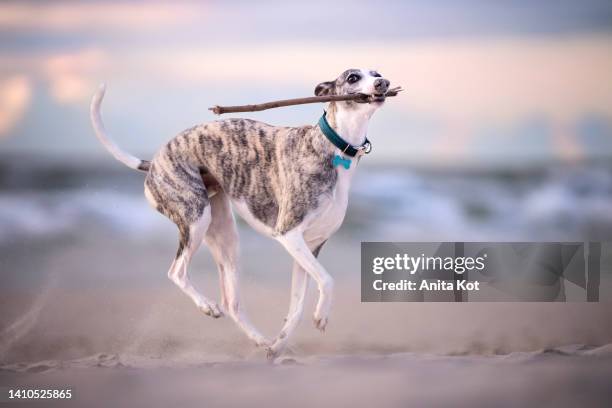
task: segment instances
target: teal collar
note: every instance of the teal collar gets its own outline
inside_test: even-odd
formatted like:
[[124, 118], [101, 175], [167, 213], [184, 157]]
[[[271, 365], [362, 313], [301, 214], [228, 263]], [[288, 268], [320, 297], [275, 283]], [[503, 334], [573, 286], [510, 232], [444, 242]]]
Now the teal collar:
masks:
[[[371, 144], [367, 138], [365, 140], [363, 144], [359, 146], [354, 146], [345, 141], [329, 124], [326, 118], [326, 113], [325, 110], [318, 123], [318, 125], [322, 132], [331, 143], [341, 150], [344, 155], [354, 157], [362, 150], [367, 154], [371, 151]], [[350, 160], [342, 159], [349, 162], [350, 167]], [[333, 163], [338, 163], [338, 159]], [[345, 168], [349, 168], [344, 163]]]

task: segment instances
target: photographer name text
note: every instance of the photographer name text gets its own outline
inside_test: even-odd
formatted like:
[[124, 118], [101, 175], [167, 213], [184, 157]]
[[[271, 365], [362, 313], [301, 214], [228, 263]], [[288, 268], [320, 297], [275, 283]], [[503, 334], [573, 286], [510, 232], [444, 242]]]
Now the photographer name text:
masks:
[[[374, 291], [451, 291], [455, 290], [476, 291], [480, 290], [480, 281], [463, 279], [446, 280], [426, 278], [427, 272], [447, 272], [460, 275], [470, 271], [481, 271], [485, 268], [486, 254], [478, 257], [444, 257], [419, 255], [421, 256], [412, 256], [408, 254], [397, 254], [393, 257], [377, 257], [372, 260], [372, 274], [381, 275], [388, 271], [401, 271], [407, 273], [411, 279], [402, 279], [391, 282], [376, 278], [372, 283]], [[417, 279], [412, 280], [415, 274], [419, 274]]]

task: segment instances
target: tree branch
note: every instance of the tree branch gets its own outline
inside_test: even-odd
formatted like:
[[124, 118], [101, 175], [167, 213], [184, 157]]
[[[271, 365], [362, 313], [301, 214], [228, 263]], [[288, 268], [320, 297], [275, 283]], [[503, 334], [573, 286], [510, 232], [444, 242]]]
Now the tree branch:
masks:
[[[335, 95], [319, 96], [281, 100], [258, 104], [234, 106], [221, 106], [217, 105], [208, 109], [218, 115], [225, 113], [248, 112], [260, 111], [280, 107], [305, 104], [331, 102], [334, 101], [354, 101], [362, 103], [367, 103], [376, 101], [379, 97], [358, 93], [360, 94], [342, 95]], [[396, 96], [402, 89], [400, 86], [387, 90], [383, 98]]]

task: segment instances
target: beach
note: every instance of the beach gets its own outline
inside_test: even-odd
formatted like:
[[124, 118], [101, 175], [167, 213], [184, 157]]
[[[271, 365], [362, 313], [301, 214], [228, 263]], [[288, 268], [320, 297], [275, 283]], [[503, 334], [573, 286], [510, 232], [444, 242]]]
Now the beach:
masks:
[[[414, 173], [409, 180], [439, 208], [422, 214], [420, 223], [399, 222], [371, 212], [375, 191], [365, 186], [356, 187], [345, 226], [325, 245], [319, 258], [336, 280], [335, 299], [326, 333], [314, 329], [312, 317], [317, 291], [310, 285], [304, 317], [285, 355], [270, 364], [263, 350], [255, 348], [226, 316], [216, 320], [202, 314], [167, 278], [166, 273], [177, 248], [175, 226], [149, 208], [140, 193], [140, 176], [97, 178], [89, 174], [77, 177], [75, 184], [48, 190], [7, 186], [0, 203], [3, 207], [1, 257], [3, 283], [0, 289], [0, 386], [73, 388], [73, 404], [90, 406], [145, 405], [167, 406], [171, 401], [208, 406], [279, 405], [422, 406], [523, 406], [529, 404], [551, 406], [602, 405], [610, 396], [612, 313], [609, 302], [477, 303], [362, 303], [360, 297], [360, 241], [388, 235], [398, 240], [417, 239], [427, 224], [432, 239], [450, 239], [467, 223], [474, 236], [484, 236], [488, 230], [504, 231], [510, 240], [532, 232], [528, 227], [512, 227], [500, 217], [466, 211], [452, 188], [431, 193], [432, 178]], [[278, 243], [265, 239], [240, 222], [243, 307], [256, 326], [270, 339], [278, 333], [288, 310], [291, 260]], [[195, 257], [189, 272], [196, 286], [213, 299], [219, 300], [217, 271], [205, 247]], [[541, 240], [559, 228], [579, 240], [595, 230], [542, 220]], [[395, 194], [384, 171], [379, 178], [369, 173], [381, 195], [386, 188]], [[395, 211], [403, 214], [419, 204], [406, 198]], [[447, 224], [435, 223], [443, 201], [447, 204]], [[492, 207], [484, 212], [494, 214], [505, 209]], [[597, 224], [606, 233], [605, 218]], [[610, 280], [602, 271], [602, 285]], [[507, 190], [519, 190], [512, 183]], [[37, 224], [34, 230], [26, 220]]]
[[[156, 360], [139, 361], [112, 355], [100, 355], [70, 362], [56, 368], [45, 368], [53, 364], [35, 366], [16, 374], [0, 371], [0, 381], [9, 386], [67, 388], [73, 389], [73, 405], [97, 407], [114, 406], [221, 406], [225, 407], [254, 406], [350, 406], [363, 407], [376, 405], [392, 407], [419, 406], [493, 406], [510, 407], [532, 405], [562, 407], [589, 406], [606, 407], [612, 394], [608, 383], [612, 370], [612, 349], [608, 346], [585, 351], [552, 349], [545, 351], [494, 356], [446, 356], [405, 353], [366, 356], [342, 355], [300, 359], [288, 359], [273, 365], [259, 361], [173, 363]], [[64, 401], [45, 404], [49, 406], [70, 406]]]
[[[266, 1], [58, 1], [0, 1], [0, 390], [0, 407], [351, 407], [611, 407], [612, 396], [612, 3], [608, 0], [548, 2], [460, 0], [442, 2]], [[284, 238], [266, 239], [236, 217], [240, 240], [239, 303], [252, 324], [272, 343], [288, 320], [293, 260], [279, 242], [283, 241], [323, 288], [334, 287], [329, 316], [322, 298], [319, 318], [329, 317], [324, 333], [315, 327], [313, 317], [319, 294], [311, 278], [300, 324], [288, 337], [287, 349], [272, 360], [251, 342], [228, 315], [215, 319], [202, 313], [200, 295], [222, 304], [219, 272], [205, 244], [195, 253], [187, 272], [196, 292], [182, 281], [181, 258], [167, 277], [180, 244], [177, 226], [149, 205], [143, 190], [146, 176], [157, 206], [175, 219], [186, 219], [182, 235], [197, 240], [201, 211], [217, 186]], [[340, 226], [316, 255], [332, 282], [295, 239], [292, 228], [306, 228], [306, 238], [327, 239], [325, 222]], [[312, 95], [368, 95], [374, 103], [312, 103]], [[254, 111], [261, 103], [305, 98], [307, 103]], [[217, 115], [211, 107], [250, 105], [244, 112]], [[43, 390], [59, 398], [39, 400], [21, 398]], [[370, 143], [364, 155], [350, 156], [351, 148]], [[385, 90], [397, 87], [403, 91], [383, 102]], [[302, 213], [329, 198], [334, 205]], [[331, 130], [316, 124], [327, 116]], [[197, 175], [205, 176], [206, 193]]]

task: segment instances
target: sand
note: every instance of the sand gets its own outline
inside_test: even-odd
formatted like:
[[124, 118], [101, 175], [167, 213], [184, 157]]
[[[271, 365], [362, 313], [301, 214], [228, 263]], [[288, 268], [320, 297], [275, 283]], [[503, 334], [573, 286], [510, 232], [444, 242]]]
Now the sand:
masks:
[[[311, 320], [316, 292], [311, 286], [304, 319], [293, 339], [288, 354], [270, 365], [263, 351], [255, 349], [228, 318], [215, 320], [203, 315], [164, 275], [174, 252], [174, 230], [168, 229], [169, 237], [152, 239], [84, 229], [78, 235], [46, 240], [17, 241], [2, 249], [3, 284], [0, 289], [0, 386], [73, 388], [73, 405], [94, 407], [121, 406], [304, 406], [529, 406], [605, 406], [612, 396], [612, 310], [609, 303], [360, 303], [359, 258], [354, 256], [358, 244], [349, 229], [326, 245], [320, 259], [336, 277], [336, 295], [328, 329], [323, 335], [314, 328]], [[254, 322], [268, 337], [277, 334], [288, 308], [291, 263], [280, 246], [243, 230], [243, 294], [245, 307]], [[202, 251], [191, 268], [194, 281], [209, 297], [218, 298], [218, 280], [209, 255]], [[66, 401], [33, 405], [66, 406]]]
[[[523, 406], [547, 406], [564, 407], [587, 406], [608, 406], [612, 393], [609, 380], [612, 373], [612, 345], [592, 349], [576, 346], [567, 348], [494, 356], [447, 356], [407, 353], [362, 356], [342, 355], [280, 359], [275, 365], [259, 361], [242, 361], [208, 362], [129, 358], [125, 356], [103, 354], [65, 362], [51, 361], [9, 366], [4, 366], [0, 372], [0, 381], [7, 386], [59, 388], [72, 388], [74, 404], [93, 407], [124, 406], [203, 406], [207, 407], [278, 406], [310, 407], [315, 406], [387, 407], [424, 406], [496, 406], [500, 407]], [[66, 401], [52, 403], [47, 406], [65, 406]]]

